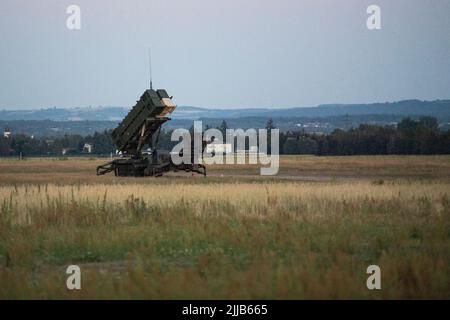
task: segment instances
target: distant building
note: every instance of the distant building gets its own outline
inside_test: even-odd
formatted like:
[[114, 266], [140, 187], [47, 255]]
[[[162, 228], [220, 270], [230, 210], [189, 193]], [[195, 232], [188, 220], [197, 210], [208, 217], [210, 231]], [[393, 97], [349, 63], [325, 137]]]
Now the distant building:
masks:
[[11, 136], [11, 130], [9, 128], [5, 128], [4, 131], [4, 135], [3, 133], [4, 138], [10, 138]]
[[232, 144], [214, 143], [214, 142], [207, 145], [205, 150], [207, 153], [214, 154], [216, 153], [223, 154], [221, 153], [226, 154], [232, 153]]
[[77, 152], [77, 150], [73, 148], [63, 148], [61, 151], [62, 155], [67, 155], [76, 154]]
[[258, 146], [250, 146], [249, 149], [238, 149], [237, 148], [236, 153], [241, 154], [258, 154]]
[[258, 146], [250, 146], [249, 150], [248, 151], [249, 154], [257, 154], [258, 152]]
[[93, 145], [88, 143], [85, 143], [83, 149], [83, 153], [92, 153], [93, 147]]

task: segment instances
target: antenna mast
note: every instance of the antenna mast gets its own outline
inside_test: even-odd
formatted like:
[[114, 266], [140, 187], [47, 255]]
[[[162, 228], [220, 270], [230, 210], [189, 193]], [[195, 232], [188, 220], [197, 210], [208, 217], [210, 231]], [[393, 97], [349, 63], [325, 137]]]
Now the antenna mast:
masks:
[[149, 57], [149, 69], [150, 85], [150, 90], [152, 90], [153, 89], [152, 84], [152, 74], [151, 59], [151, 49], [150, 47], [148, 51]]

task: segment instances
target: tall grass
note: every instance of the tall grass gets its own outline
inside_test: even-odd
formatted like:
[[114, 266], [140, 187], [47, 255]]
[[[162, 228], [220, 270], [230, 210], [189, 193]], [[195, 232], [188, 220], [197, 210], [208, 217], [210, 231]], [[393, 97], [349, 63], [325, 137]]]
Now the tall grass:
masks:
[[[152, 184], [38, 185], [7, 185], [0, 188], [0, 298], [233, 298], [237, 299], [260, 298], [450, 298], [450, 184], [437, 181], [296, 183], [260, 182], [248, 183], [157, 183]], [[70, 264], [78, 264], [82, 270], [82, 291], [67, 291], [65, 268]], [[366, 267], [371, 264], [380, 265], [382, 273], [382, 290], [372, 292], [366, 288]]]

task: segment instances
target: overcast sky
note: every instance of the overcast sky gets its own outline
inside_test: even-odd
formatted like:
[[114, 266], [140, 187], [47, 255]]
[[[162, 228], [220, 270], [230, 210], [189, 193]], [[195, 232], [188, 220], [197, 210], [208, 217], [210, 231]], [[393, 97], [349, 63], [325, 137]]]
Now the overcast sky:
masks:
[[[132, 106], [148, 85], [148, 46], [152, 47], [154, 87], [167, 89], [177, 104], [216, 108], [233, 107], [298, 107], [330, 103], [365, 103], [417, 98], [429, 100], [450, 98], [450, 0], [345, 0], [127, 0], [44, 0], [38, 1], [0, 0], [0, 109], [38, 108], [45, 107], [80, 107], [104, 105]], [[81, 9], [81, 30], [68, 30], [66, 7], [76, 3]], [[366, 8], [375, 3], [381, 8], [381, 30], [368, 30]]]

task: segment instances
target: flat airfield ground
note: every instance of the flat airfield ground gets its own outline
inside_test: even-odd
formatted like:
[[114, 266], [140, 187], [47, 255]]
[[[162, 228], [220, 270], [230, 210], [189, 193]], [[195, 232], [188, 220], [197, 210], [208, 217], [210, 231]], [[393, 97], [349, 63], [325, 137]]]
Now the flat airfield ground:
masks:
[[[279, 175], [271, 177], [259, 176], [259, 165], [209, 165], [207, 177], [185, 173], [172, 173], [162, 177], [129, 178], [95, 175], [95, 167], [109, 160], [100, 158], [56, 158], [0, 159], [0, 298], [109, 298], [192, 299], [201, 298], [226, 299], [271, 298], [275, 299], [334, 298], [450, 298], [450, 156], [362, 156], [340, 157], [281, 156]], [[82, 290], [69, 291], [66, 287], [66, 267], [73, 264], [80, 266], [82, 273]], [[382, 276], [382, 290], [367, 290], [367, 267], [373, 264], [380, 265]]]
[[58, 184], [89, 183], [99, 184], [104, 183], [132, 183], [157, 184], [165, 181], [176, 182], [181, 182], [189, 176], [189, 183], [218, 181], [249, 181], [256, 180], [275, 181], [279, 180], [310, 181], [367, 181], [377, 179], [395, 180], [400, 179], [450, 180], [450, 156], [354, 156], [332, 157], [300, 156], [280, 156], [280, 170], [276, 176], [260, 176], [260, 165], [216, 165], [208, 166], [207, 178], [197, 175], [179, 173], [157, 178], [130, 178], [116, 177], [112, 174], [101, 176], [95, 176], [95, 168], [110, 160], [106, 158], [86, 157], [75, 158], [27, 158], [23, 161], [16, 158], [0, 158], [0, 184], [29, 183], [54, 183]]

